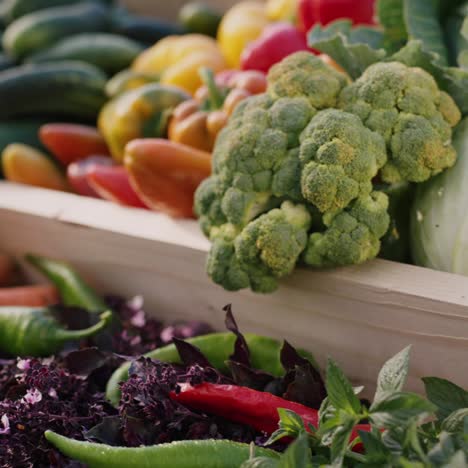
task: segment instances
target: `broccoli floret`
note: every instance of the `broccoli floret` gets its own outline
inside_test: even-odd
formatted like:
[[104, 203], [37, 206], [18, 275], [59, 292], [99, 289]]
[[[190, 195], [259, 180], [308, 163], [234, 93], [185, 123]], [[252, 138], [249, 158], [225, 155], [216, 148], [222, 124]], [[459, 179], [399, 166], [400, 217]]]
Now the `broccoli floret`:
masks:
[[458, 123], [461, 117], [460, 113], [452, 98], [439, 89], [433, 77], [425, 71], [419, 68], [407, 66], [398, 62], [376, 63], [369, 67], [358, 80], [345, 88], [340, 95], [339, 108], [358, 115], [367, 127], [383, 136], [387, 146], [388, 160], [381, 172], [382, 180], [389, 183], [403, 181], [422, 182], [450, 167], [455, 163], [456, 153], [451, 144], [452, 127]]
[[249, 287], [254, 291], [264, 293], [273, 292], [278, 286], [278, 279], [290, 274], [294, 269], [298, 259], [306, 247], [308, 238], [308, 233], [311, 223], [311, 217], [307, 209], [303, 206], [286, 201], [278, 208], [271, 210], [252, 221], [241, 231], [231, 224], [226, 224], [211, 230], [211, 239], [213, 243], [207, 262], [207, 270], [209, 275], [214, 281], [228, 290], [235, 290]]
[[240, 265], [249, 274], [252, 290], [260, 292], [269, 292], [265, 286], [269, 289], [276, 285], [275, 279], [281, 278], [291, 273], [294, 269], [299, 257], [307, 245], [307, 233], [311, 224], [311, 216], [305, 207], [301, 205], [295, 205], [288, 201], [282, 204], [280, 208], [274, 209], [261, 216], [247, 225], [235, 241], [235, 251]]
[[347, 77], [329, 66], [322, 60], [311, 53], [305, 51], [292, 54], [271, 68], [268, 75], [268, 93], [274, 98], [282, 98], [286, 97], [291, 98], [299, 97], [308, 99], [310, 103], [315, 109], [319, 110], [336, 106], [338, 96], [343, 87], [347, 84]]
[[328, 109], [318, 113], [301, 134], [300, 159], [303, 166], [301, 185], [304, 198], [318, 208], [322, 213], [339, 211], [347, 206], [353, 199], [372, 192], [372, 180], [387, 160], [385, 142], [379, 134], [371, 131], [365, 127], [357, 116], [335, 109]]
[[323, 220], [328, 228], [322, 233], [314, 233], [310, 235], [304, 258], [306, 264], [317, 267], [325, 267], [356, 264], [360, 264], [375, 257], [380, 249], [380, 239], [388, 230], [390, 219], [388, 213], [388, 198], [383, 192], [372, 192], [371, 194], [357, 199], [353, 202], [343, 211], [330, 218]]

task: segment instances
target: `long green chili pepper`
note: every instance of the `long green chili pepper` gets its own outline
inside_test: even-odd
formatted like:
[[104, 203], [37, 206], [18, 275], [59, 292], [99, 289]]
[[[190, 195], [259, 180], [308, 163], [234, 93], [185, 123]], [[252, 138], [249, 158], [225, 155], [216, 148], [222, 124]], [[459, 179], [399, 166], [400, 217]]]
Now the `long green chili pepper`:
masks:
[[[133, 466], [141, 468], [238, 468], [244, 462], [249, 459], [251, 447], [247, 444], [223, 440], [213, 440], [179, 441], [152, 446], [133, 448], [117, 447], [101, 444], [79, 441], [62, 436], [52, 431], [45, 431], [45, 438], [65, 455], [72, 459], [84, 463], [90, 468], [126, 468]], [[275, 459], [279, 459], [279, 454], [271, 450], [255, 447], [254, 456], [261, 456]]]
[[61, 350], [65, 342], [83, 339], [94, 335], [108, 326], [112, 319], [112, 312], [106, 311], [100, 317], [100, 321], [91, 327], [80, 330], [67, 330], [55, 319], [49, 308], [13, 307], [0, 307], [0, 350], [15, 356], [30, 356], [39, 357], [52, 355]]
[[27, 254], [26, 259], [55, 284], [59, 291], [64, 305], [69, 306], [81, 307], [92, 313], [99, 313], [107, 309], [107, 307], [102, 298], [88, 285], [84, 281], [72, 267], [66, 263], [35, 255]]
[[[280, 361], [280, 353], [282, 346], [280, 342], [272, 338], [251, 334], [244, 334], [249, 348], [252, 366], [278, 377], [285, 373]], [[226, 361], [233, 352], [236, 336], [229, 332], [204, 335], [185, 340], [194, 346], [198, 347], [212, 365], [223, 373], [227, 371]], [[128, 373], [131, 363], [127, 362], [121, 365], [112, 375], [107, 384], [106, 391], [106, 398], [114, 405], [118, 405], [120, 400], [120, 392], [119, 383], [128, 379]], [[171, 344], [154, 350], [144, 356], [160, 361], [172, 363], [180, 363], [180, 358], [175, 346]], [[299, 353], [317, 367], [314, 357], [309, 353], [300, 349]]]

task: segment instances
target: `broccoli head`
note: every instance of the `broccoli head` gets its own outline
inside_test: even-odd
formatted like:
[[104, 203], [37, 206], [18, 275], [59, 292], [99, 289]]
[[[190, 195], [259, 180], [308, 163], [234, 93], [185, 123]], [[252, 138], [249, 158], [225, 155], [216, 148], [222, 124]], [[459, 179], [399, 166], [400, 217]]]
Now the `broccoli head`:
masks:
[[387, 146], [388, 160], [381, 172], [382, 180], [389, 183], [402, 181], [423, 182], [454, 164], [456, 159], [456, 153], [451, 143], [452, 128], [460, 121], [461, 114], [451, 97], [444, 92], [440, 91], [433, 77], [421, 68], [410, 67], [398, 62], [376, 63], [369, 67], [359, 79], [344, 89], [339, 97], [339, 108], [359, 116], [367, 127], [383, 136]]
[[218, 136], [213, 154], [213, 174], [198, 187], [195, 197], [195, 210], [203, 230], [213, 243], [207, 262], [207, 272], [214, 281], [230, 291], [246, 288], [265, 293], [277, 289], [279, 279], [291, 273], [299, 261], [318, 268], [362, 263], [377, 256], [390, 223], [388, 196], [374, 188], [375, 181], [423, 181], [453, 164], [455, 156], [451, 143], [452, 126], [460, 119], [459, 111], [449, 96], [439, 90], [432, 77], [422, 70], [395, 63], [374, 64], [354, 83], [310, 53], [300, 52], [288, 57], [269, 71], [267, 93], [247, 98], [237, 106], [228, 123]]

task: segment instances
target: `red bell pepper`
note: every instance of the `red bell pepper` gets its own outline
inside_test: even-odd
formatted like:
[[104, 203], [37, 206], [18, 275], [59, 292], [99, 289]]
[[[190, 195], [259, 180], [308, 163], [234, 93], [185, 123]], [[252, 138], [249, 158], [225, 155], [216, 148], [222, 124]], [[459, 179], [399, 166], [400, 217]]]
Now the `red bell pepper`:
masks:
[[325, 25], [335, 20], [340, 19], [347, 18], [352, 20], [353, 24], [366, 24], [371, 25], [375, 24], [374, 13], [375, 0], [299, 0], [298, 11], [298, 20], [300, 28], [304, 32], [308, 32], [312, 26], [318, 23]]
[[93, 155], [110, 155], [109, 151], [104, 139], [95, 127], [75, 124], [57, 123], [50, 123], [42, 126], [39, 131], [40, 140], [63, 165], [67, 166], [71, 163]]
[[89, 184], [103, 199], [117, 203], [121, 205], [138, 208], [142, 208], [147, 209], [147, 207], [138, 196], [130, 184], [128, 173], [124, 166], [112, 166], [94, 165], [88, 172], [86, 177]]
[[273, 65], [279, 62], [286, 57], [298, 51], [308, 50], [307, 42], [305, 34], [293, 25], [289, 23], [275, 23], [265, 28], [261, 36], [256, 40], [247, 45], [242, 54], [241, 59], [241, 68], [244, 70], [259, 70], [266, 73]]
[[[195, 386], [188, 384], [179, 384], [180, 392], [171, 392], [171, 399], [177, 401], [190, 408], [223, 417], [229, 420], [250, 426], [259, 431], [271, 434], [278, 429], [279, 418], [278, 409], [283, 408], [293, 411], [303, 419], [306, 429], [309, 430], [309, 423], [317, 428], [319, 421], [318, 411], [298, 403], [292, 402], [272, 394], [234, 385], [224, 385], [205, 383]], [[365, 424], [356, 425], [351, 435], [350, 442], [359, 436], [358, 431], [371, 431], [370, 425]], [[360, 450], [359, 446], [355, 450]]]
[[78, 194], [89, 197], [100, 198], [99, 194], [91, 187], [87, 179], [88, 172], [95, 166], [110, 166], [115, 165], [115, 162], [110, 158], [106, 156], [92, 156], [85, 159], [71, 163], [67, 168], [67, 178], [70, 185]]

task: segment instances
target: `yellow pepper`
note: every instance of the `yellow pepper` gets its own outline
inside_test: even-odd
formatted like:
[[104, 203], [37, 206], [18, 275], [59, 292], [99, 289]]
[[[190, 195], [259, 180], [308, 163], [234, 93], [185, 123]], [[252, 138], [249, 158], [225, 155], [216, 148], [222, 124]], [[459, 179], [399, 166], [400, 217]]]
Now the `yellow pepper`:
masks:
[[244, 1], [237, 4], [226, 13], [222, 20], [218, 30], [218, 43], [223, 53], [230, 68], [239, 68], [241, 54], [247, 44], [259, 37], [263, 30], [269, 23], [266, 10], [264, 3], [252, 1]]
[[268, 18], [272, 21], [280, 21], [284, 20], [289, 21], [294, 19], [296, 15], [298, 4], [298, 0], [267, 0], [266, 6], [266, 10]]
[[68, 191], [69, 189], [65, 176], [60, 171], [54, 163], [42, 152], [34, 148], [24, 144], [16, 143], [12, 143], [3, 150], [2, 156], [3, 168], [6, 179], [10, 181], [55, 190]]
[[197, 33], [180, 36], [169, 36], [161, 40], [138, 56], [133, 63], [131, 68], [135, 72], [156, 75], [160, 75], [160, 83], [177, 86], [192, 94], [202, 85], [198, 72], [201, 67], [207, 67], [216, 72], [226, 69], [226, 63], [215, 39]]

